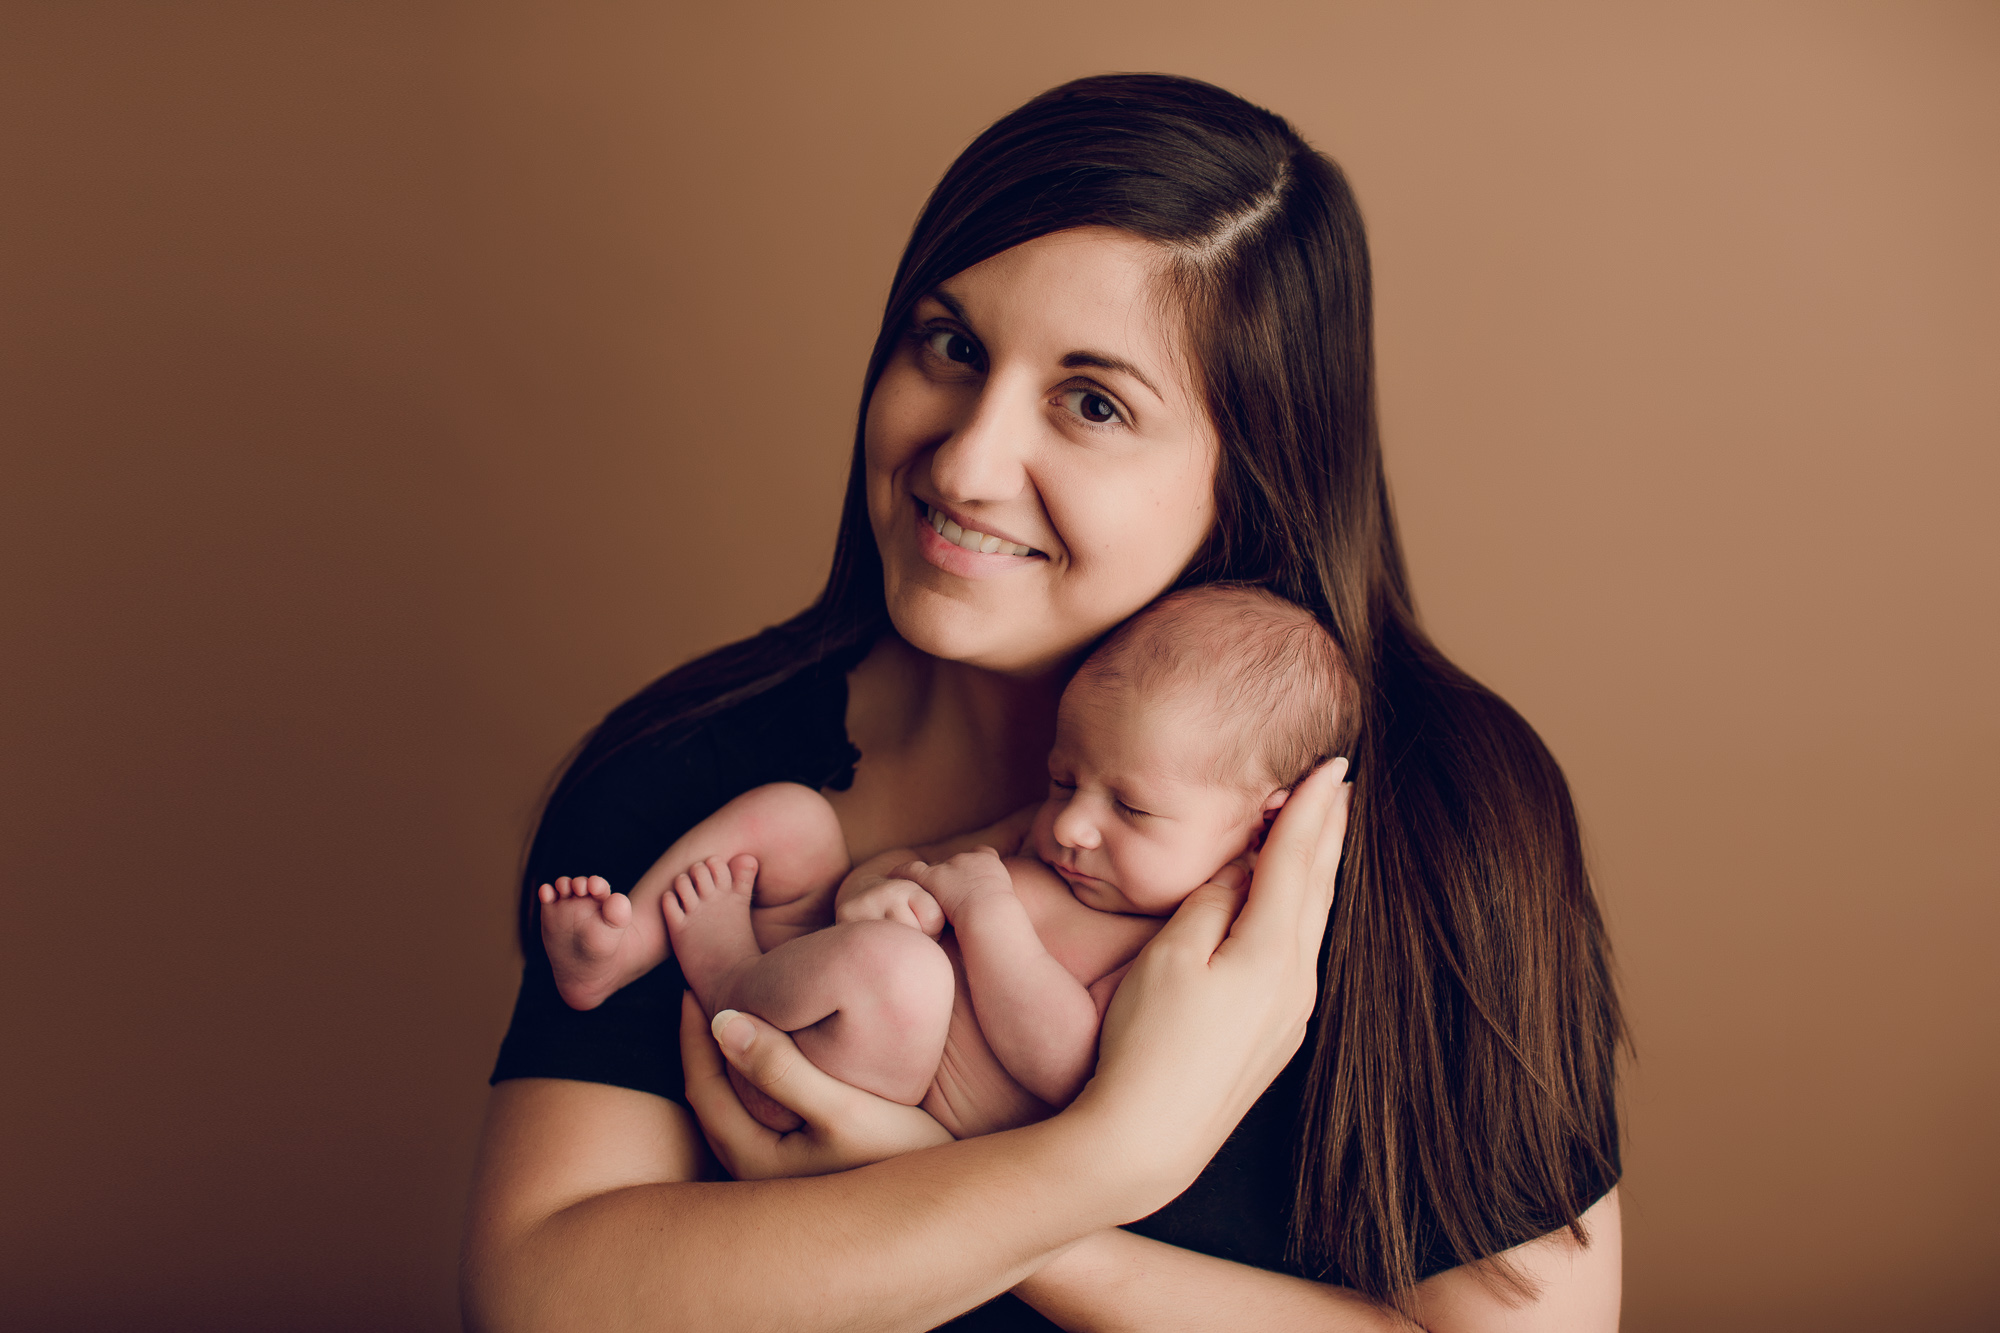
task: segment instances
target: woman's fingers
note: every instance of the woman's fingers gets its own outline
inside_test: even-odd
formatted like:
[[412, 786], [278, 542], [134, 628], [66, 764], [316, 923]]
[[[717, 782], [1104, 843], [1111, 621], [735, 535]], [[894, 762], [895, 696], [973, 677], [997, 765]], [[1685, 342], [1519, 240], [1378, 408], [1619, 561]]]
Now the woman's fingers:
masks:
[[[682, 1044], [689, 1100], [718, 1159], [738, 1179], [802, 1176], [842, 1171], [924, 1147], [949, 1142], [951, 1136], [926, 1112], [880, 1098], [826, 1075], [801, 1054], [789, 1035], [752, 1015], [723, 1010], [712, 1025], [702, 1022], [700, 1008], [689, 995], [683, 1002]], [[751, 1117], [730, 1085], [723, 1061], [724, 1057], [749, 1083], [805, 1120], [804, 1127], [781, 1135]]]
[[1235, 935], [1258, 948], [1282, 939], [1302, 943], [1304, 934], [1311, 934], [1313, 955], [1331, 905], [1335, 872], [1346, 825], [1346, 810], [1352, 787], [1344, 781], [1348, 760], [1336, 757], [1301, 782], [1278, 815], [1258, 859], [1254, 888], [1236, 924]]
[[[1195, 891], [1134, 961], [1104, 1014], [1095, 1076], [1074, 1105], [1088, 1116], [1102, 1107], [1150, 1127], [1130, 1140], [1145, 1147], [1133, 1160], [1134, 1171], [1158, 1170], [1163, 1187], [1183, 1188], [1299, 1047], [1311, 1015], [1318, 982], [1316, 958], [1325, 929], [1345, 826], [1346, 762], [1338, 760], [1319, 769], [1296, 788], [1275, 822], [1245, 890], [1233, 868]], [[1204, 1088], [1215, 1095], [1189, 1098], [1191, 1088]]]
[[789, 1034], [752, 1015], [727, 1009], [716, 1014], [710, 1028], [724, 1057], [754, 1086], [807, 1121], [823, 1121], [840, 1113], [854, 1089], [821, 1071], [800, 1053]]
[[750, 1116], [729, 1083], [723, 1056], [712, 1035], [710, 1025], [693, 995], [684, 991], [680, 1034], [686, 1096], [716, 1157], [733, 1177], [748, 1178], [752, 1175], [746, 1159], [753, 1157], [775, 1157], [779, 1135]]
[[1213, 880], [1197, 889], [1184, 900], [1156, 937], [1166, 948], [1183, 949], [1204, 959], [1209, 958], [1228, 936], [1247, 896], [1247, 875], [1233, 865], [1219, 872]]

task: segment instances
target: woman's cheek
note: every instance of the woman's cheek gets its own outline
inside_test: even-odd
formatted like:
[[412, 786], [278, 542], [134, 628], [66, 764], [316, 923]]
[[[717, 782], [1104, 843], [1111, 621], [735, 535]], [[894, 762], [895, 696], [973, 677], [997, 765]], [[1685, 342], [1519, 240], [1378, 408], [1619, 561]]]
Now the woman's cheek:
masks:
[[1200, 548], [1212, 521], [1212, 470], [1175, 468], [1171, 475], [1134, 475], [1116, 470], [1069, 487], [1051, 487], [1060, 500], [1086, 495], [1096, 498], [1086, 513], [1081, 505], [1048, 503], [1051, 518], [1072, 552], [1080, 587], [1088, 587], [1108, 626], [1129, 617], [1172, 584]]

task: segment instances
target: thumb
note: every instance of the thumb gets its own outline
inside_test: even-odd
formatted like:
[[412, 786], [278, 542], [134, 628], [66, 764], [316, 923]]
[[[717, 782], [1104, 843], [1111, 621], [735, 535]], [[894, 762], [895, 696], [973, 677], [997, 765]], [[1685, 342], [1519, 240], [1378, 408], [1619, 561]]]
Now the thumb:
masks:
[[819, 1069], [801, 1054], [789, 1034], [753, 1015], [730, 1009], [717, 1012], [709, 1026], [725, 1059], [755, 1087], [808, 1122], [822, 1122], [836, 1115], [841, 1102], [852, 1096], [852, 1089]]

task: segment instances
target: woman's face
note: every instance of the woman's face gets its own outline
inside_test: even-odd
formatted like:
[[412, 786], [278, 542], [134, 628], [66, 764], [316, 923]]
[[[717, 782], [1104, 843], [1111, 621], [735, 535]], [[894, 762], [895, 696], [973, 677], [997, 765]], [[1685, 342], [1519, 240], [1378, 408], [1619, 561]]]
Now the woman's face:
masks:
[[1004, 252], [950, 278], [921, 300], [870, 400], [864, 430], [869, 514], [883, 561], [888, 609], [903, 639], [931, 655], [1021, 677], [1062, 668], [1097, 636], [1145, 605], [1172, 582], [1202, 544], [1211, 524], [1218, 445], [1160, 281], [1161, 250], [1130, 234], [1105, 227], [1050, 234]]

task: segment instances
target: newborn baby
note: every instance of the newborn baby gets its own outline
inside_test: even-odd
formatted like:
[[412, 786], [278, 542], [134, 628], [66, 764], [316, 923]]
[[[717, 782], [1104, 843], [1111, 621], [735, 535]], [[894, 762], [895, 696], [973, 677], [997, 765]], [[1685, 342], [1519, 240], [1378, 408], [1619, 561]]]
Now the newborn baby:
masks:
[[[789, 1032], [808, 1059], [847, 1083], [926, 1110], [958, 1138], [1035, 1120], [1072, 1099], [1093, 1071], [1101, 1016], [1134, 957], [1185, 897], [1231, 862], [1254, 853], [1291, 788], [1340, 745], [1347, 677], [1341, 652], [1309, 612], [1257, 588], [1215, 584], [1167, 595], [1125, 623], [1077, 671], [1060, 702], [1048, 797], [1034, 814], [1022, 854], [1004, 859], [985, 846], [931, 867], [906, 850], [879, 855], [850, 873], [839, 822], [818, 792], [788, 783], [759, 788], [737, 798], [670, 848], [626, 898], [596, 876], [542, 886], [542, 930], [561, 993], [575, 1007], [588, 1008], [663, 959], [667, 942], [648, 921], [655, 898], [686, 980], [707, 1013], [746, 1010]], [[795, 1128], [798, 1118], [737, 1079], [748, 1110], [774, 1129]], [[811, 920], [836, 882], [835, 925], [814, 931]]]

